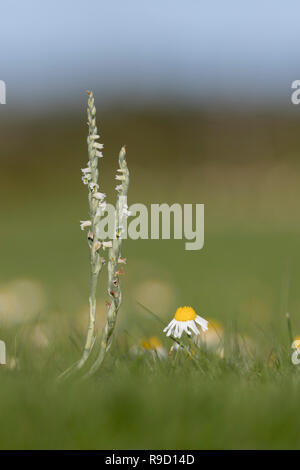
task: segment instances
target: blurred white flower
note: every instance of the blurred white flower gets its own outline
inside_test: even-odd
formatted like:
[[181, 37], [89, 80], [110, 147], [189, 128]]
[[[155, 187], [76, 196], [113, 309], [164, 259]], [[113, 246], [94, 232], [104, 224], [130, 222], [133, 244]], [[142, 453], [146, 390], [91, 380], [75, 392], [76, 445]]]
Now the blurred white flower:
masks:
[[130, 353], [134, 356], [140, 356], [145, 354], [149, 354], [154, 358], [152, 359], [157, 359], [157, 358], [161, 360], [167, 358], [167, 352], [158, 338], [154, 336], [151, 337], [142, 339], [138, 345], [134, 345], [130, 350]]
[[47, 332], [46, 326], [36, 325], [33, 329], [30, 335], [30, 338], [34, 346], [38, 348], [45, 348], [49, 346], [50, 342]]
[[224, 356], [224, 332], [223, 327], [220, 322], [209, 318], [208, 321], [208, 330], [203, 334], [198, 335], [193, 337], [193, 340], [196, 346], [200, 348], [205, 348], [211, 352], [212, 352], [223, 358]]
[[[166, 280], [159, 279], [153, 278], [149, 278], [136, 283], [133, 288], [132, 296], [136, 299], [141, 303], [148, 306], [153, 312], [160, 311], [168, 311], [173, 310], [174, 306], [174, 300], [176, 297], [176, 291], [175, 287], [171, 283]], [[143, 272], [144, 267], [142, 262], [135, 262], [134, 270]]]

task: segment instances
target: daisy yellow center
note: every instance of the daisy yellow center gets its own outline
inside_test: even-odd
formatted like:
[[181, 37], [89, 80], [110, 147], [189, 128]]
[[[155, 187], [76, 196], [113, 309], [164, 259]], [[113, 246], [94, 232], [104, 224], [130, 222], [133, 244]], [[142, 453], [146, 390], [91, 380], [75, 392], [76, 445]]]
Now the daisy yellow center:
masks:
[[197, 315], [193, 308], [191, 307], [183, 306], [185, 307], [179, 307], [176, 311], [174, 318], [178, 321], [186, 321], [195, 320]]

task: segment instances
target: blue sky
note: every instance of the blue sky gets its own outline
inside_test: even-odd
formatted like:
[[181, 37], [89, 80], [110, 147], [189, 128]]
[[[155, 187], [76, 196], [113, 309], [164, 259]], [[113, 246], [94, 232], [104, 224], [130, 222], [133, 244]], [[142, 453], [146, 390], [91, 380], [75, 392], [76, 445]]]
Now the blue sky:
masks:
[[46, 105], [64, 98], [67, 104], [89, 87], [100, 93], [102, 102], [127, 98], [138, 101], [157, 98], [186, 99], [196, 102], [228, 102], [239, 104], [246, 102], [289, 102], [291, 81], [300, 78], [299, 48], [300, 40], [300, 3], [296, 1], [256, 0], [247, 1], [235, 0], [154, 0], [150, 1], [136, 0], [50, 0], [12, 0], [1, 3], [0, 12], [0, 79], [5, 80], [7, 85], [7, 103], [28, 105], [33, 104]]

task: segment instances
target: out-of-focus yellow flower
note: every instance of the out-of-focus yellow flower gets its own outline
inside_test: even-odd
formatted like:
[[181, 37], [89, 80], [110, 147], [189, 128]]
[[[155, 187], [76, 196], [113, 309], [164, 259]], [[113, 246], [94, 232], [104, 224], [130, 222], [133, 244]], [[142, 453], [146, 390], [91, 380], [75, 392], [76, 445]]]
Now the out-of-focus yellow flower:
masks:
[[200, 334], [198, 327], [199, 325], [204, 332], [208, 329], [208, 322], [197, 314], [193, 308], [189, 306], [185, 306], [177, 308], [174, 318], [171, 321], [163, 331], [166, 332], [167, 337], [173, 334], [174, 338], [180, 338], [185, 331], [189, 337], [193, 331], [195, 336]]
[[141, 345], [144, 349], [151, 350], [162, 348], [162, 344], [157, 337], [153, 336], [147, 339], [142, 339], [141, 341]]
[[30, 321], [40, 313], [45, 308], [46, 300], [44, 289], [38, 281], [27, 279], [19, 279], [0, 286], [0, 324], [6, 326], [11, 326], [17, 324], [21, 324]]

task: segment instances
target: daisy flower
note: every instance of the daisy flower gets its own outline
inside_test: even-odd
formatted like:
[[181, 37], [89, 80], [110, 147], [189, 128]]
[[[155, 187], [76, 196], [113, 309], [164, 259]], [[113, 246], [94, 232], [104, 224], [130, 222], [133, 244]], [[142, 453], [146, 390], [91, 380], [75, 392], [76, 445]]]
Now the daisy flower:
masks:
[[192, 331], [196, 335], [200, 334], [197, 324], [205, 331], [208, 329], [208, 322], [204, 319], [196, 314], [196, 313], [192, 307], [184, 306], [177, 309], [174, 317], [168, 325], [163, 331], [167, 333], [165, 334], [170, 337], [171, 333], [175, 338], [180, 338], [184, 330], [190, 336]]
[[89, 183], [89, 187], [91, 191], [91, 192], [96, 193], [98, 191], [99, 187], [100, 186], [96, 183], [93, 182]]

